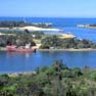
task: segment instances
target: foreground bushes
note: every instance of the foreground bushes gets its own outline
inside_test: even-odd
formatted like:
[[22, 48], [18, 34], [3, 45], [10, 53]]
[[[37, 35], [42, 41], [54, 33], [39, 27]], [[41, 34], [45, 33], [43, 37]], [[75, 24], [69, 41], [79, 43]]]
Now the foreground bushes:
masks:
[[96, 96], [96, 73], [95, 69], [94, 71], [87, 67], [81, 70], [82, 69], [76, 68], [69, 69], [71, 68], [69, 68], [60, 61], [56, 61], [52, 66], [48, 68], [49, 67], [44, 67], [37, 70], [35, 75], [31, 73], [29, 74], [19, 74], [18, 76], [8, 75], [1, 75], [0, 78], [0, 96]]

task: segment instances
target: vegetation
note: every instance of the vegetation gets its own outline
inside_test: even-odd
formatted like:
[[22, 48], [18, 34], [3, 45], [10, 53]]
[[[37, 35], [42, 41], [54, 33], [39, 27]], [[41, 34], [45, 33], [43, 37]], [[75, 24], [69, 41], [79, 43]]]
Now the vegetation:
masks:
[[90, 68], [86, 67], [81, 70], [82, 69], [76, 68], [69, 68], [60, 61], [56, 61], [51, 67], [44, 67], [36, 71], [36, 74], [19, 74], [18, 76], [10, 75], [0, 75], [0, 96], [96, 96], [96, 70], [91, 70]]
[[31, 35], [36, 39], [37, 39], [41, 40], [44, 35], [45, 35], [44, 32], [40, 32], [36, 31], [35, 32], [31, 32]]
[[29, 43], [31, 43], [32, 46], [36, 45], [35, 43], [41, 44], [40, 48], [43, 49], [47, 49], [51, 48], [55, 49], [53, 48], [58, 49], [65, 49], [72, 48], [76, 49], [85, 48], [96, 48], [96, 44], [88, 40], [82, 39], [84, 40], [80, 40], [76, 38], [69, 38], [63, 39], [65, 38], [60, 38], [59, 36], [55, 35], [47, 35], [43, 33], [45, 32], [31, 32], [26, 29], [23, 31], [12, 31], [2, 32], [2, 34], [6, 34], [1, 36], [0, 37], [0, 47], [4, 47], [9, 44], [9, 45], [14, 44], [18, 46], [23, 46]]
[[4, 32], [5, 35], [0, 36], [0, 47], [6, 47], [6, 45], [13, 45], [11, 44], [19, 46], [23, 46], [29, 43], [31, 44], [31, 46], [37, 45], [34, 43], [36, 42], [34, 42], [31, 34], [27, 32], [27, 30], [19, 32], [9, 32], [5, 34]]
[[52, 24], [50, 23], [32, 23], [33, 26], [44, 28], [52, 28]]
[[62, 39], [55, 35], [52, 36], [48, 36], [42, 39], [41, 42], [42, 46], [41, 44], [41, 48], [45, 48], [44, 49], [52, 47], [57, 49], [61, 49], [62, 47], [62, 49], [67, 48], [73, 48], [77, 49], [82, 48], [96, 48], [96, 44], [91, 42], [92, 41], [84, 40], [86, 39], [80, 40], [76, 38], [71, 38], [67, 39], [69, 38], [65, 39]]
[[28, 23], [26, 23], [23, 21], [0, 21], [0, 27], [10, 27], [8, 28], [17, 27], [21, 27], [29, 25], [32, 25]]
[[51, 28], [52, 26], [52, 24], [50, 23], [30, 23], [22, 21], [0, 21], [0, 27], [10, 27], [8, 28], [18, 27], [31, 26], [33, 26], [45, 28]]

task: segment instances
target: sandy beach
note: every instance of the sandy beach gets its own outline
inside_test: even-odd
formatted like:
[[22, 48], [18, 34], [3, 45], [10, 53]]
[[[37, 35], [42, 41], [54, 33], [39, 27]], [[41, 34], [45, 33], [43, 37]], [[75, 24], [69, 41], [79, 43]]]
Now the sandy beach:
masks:
[[7, 28], [1, 27], [0, 26], [0, 30], [22, 30], [22, 31], [26, 29], [30, 31], [62, 31], [60, 29], [56, 28], [44, 28], [33, 26], [26, 26], [22, 27], [14, 27], [10, 29], [11, 28], [5, 27]]
[[18, 29], [23, 30], [28, 29], [26, 30], [33, 31], [60, 31], [60, 29], [56, 28], [44, 28], [33, 26], [27, 26], [23, 27], [18, 27]]

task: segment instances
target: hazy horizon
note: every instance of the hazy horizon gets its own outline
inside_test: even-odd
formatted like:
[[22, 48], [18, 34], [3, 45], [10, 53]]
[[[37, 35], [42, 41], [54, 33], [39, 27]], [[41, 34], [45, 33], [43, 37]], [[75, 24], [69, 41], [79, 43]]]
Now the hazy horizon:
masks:
[[74, 19], [78, 18], [76, 19], [95, 19], [96, 17], [54, 17], [56, 16], [53, 17], [49, 16], [51, 17], [44, 16], [46, 17], [42, 16], [0, 16], [0, 18], [63, 18]]

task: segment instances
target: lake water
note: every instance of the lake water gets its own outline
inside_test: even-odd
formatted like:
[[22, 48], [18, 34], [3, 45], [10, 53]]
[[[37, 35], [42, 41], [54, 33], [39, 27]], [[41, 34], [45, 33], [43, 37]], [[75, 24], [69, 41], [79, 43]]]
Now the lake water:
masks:
[[64, 64], [65, 64], [69, 67], [73, 68], [76, 67], [83, 68], [85, 66], [89, 66], [91, 68], [96, 68], [96, 52], [38, 52], [29, 54], [27, 53], [28, 54], [18, 53], [12, 53], [4, 52], [0, 52], [0, 73], [5, 73], [9, 72], [7, 73], [16, 72], [25, 72], [32, 71], [39, 67], [48, 66], [49, 66], [54, 63], [55, 60], [62, 60]]
[[[56, 60], [63, 60], [64, 64], [68, 65], [70, 67], [78, 67], [83, 68], [84, 66], [88, 66], [92, 68], [96, 68], [96, 52], [40, 52], [29, 54], [11, 53], [4, 52], [0, 52], [0, 73], [15, 72], [21, 72], [32, 71], [39, 67], [48, 66], [49, 66]], [[81, 39], [86, 39], [90, 40], [94, 42], [96, 42], [96, 29], [76, 28], [77, 24], [96, 24], [96, 18], [64, 18], [32, 18], [14, 17], [0, 17], [0, 20], [4, 20], [4, 21], [8, 20], [8, 21], [10, 20], [15, 21], [13, 20], [19, 21], [26, 20], [28, 22], [33, 22], [52, 23], [54, 27], [62, 29], [65, 33], [69, 33], [69, 32]]]

